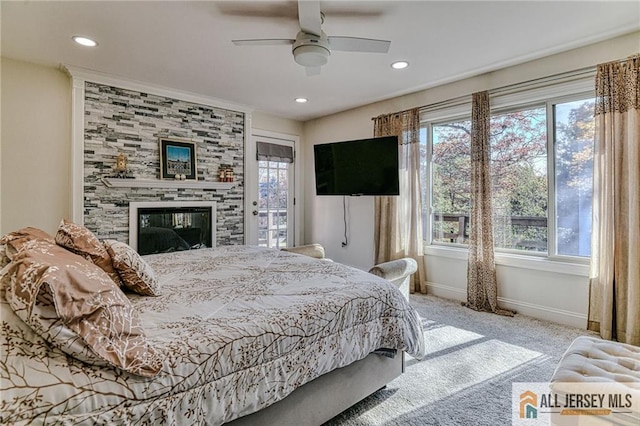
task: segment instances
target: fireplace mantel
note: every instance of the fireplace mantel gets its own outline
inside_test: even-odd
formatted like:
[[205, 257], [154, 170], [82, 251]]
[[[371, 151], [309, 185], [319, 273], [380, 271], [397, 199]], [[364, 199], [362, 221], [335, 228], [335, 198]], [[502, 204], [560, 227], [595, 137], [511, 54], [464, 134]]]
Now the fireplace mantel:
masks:
[[201, 189], [207, 189], [228, 190], [232, 188], [236, 185], [236, 182], [219, 182], [207, 181], [185, 180], [133, 179], [105, 178], [100, 179], [107, 188], [178, 188]]

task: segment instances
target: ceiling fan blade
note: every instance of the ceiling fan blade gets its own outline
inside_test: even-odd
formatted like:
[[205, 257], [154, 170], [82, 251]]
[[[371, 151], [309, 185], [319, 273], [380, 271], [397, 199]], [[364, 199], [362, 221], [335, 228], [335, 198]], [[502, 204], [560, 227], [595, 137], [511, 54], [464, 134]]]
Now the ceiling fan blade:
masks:
[[306, 67], [306, 75], [308, 76], [312, 76], [319, 75], [321, 72], [321, 67]]
[[239, 46], [251, 45], [254, 46], [262, 46], [285, 45], [291, 45], [296, 41], [293, 39], [246, 39], [244, 40], [232, 40], [232, 44]]
[[242, 1], [219, 1], [211, 2], [211, 7], [217, 9], [218, 13], [229, 16], [245, 18], [254, 18], [263, 19], [267, 18], [285, 20], [298, 20], [297, 5], [297, 1], [284, 1], [278, 2], [259, 0], [244, 0]]
[[350, 37], [342, 37], [328, 37], [331, 50], [354, 52], [379, 53], [387, 53], [389, 49], [391, 42], [386, 40], [381, 40], [364, 38]]
[[298, 17], [301, 31], [310, 34], [320, 37], [322, 32], [321, 28], [322, 20], [320, 8], [320, 2], [316, 0], [298, 0]]

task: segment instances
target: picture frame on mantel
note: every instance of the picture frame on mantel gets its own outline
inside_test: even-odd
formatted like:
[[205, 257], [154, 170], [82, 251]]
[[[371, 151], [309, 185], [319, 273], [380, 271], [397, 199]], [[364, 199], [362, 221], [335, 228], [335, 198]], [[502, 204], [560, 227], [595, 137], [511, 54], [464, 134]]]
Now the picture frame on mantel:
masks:
[[159, 138], [160, 156], [160, 179], [176, 179], [197, 180], [197, 167], [196, 144], [188, 140], [168, 138]]

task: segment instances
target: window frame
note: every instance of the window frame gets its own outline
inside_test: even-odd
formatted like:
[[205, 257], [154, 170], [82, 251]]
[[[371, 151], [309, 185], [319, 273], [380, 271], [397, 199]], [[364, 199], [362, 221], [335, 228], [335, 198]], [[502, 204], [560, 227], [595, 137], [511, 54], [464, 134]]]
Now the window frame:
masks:
[[[557, 254], [557, 240], [555, 146], [555, 105], [563, 103], [595, 98], [593, 73], [578, 76], [570, 75], [556, 79], [552, 83], [526, 84], [516, 88], [497, 90], [490, 95], [491, 115], [511, 112], [534, 107], [544, 107], [546, 112], [546, 132], [548, 201], [547, 216], [547, 252], [541, 252], [496, 248], [496, 263], [509, 266], [584, 276], [588, 276], [590, 259], [586, 257]], [[423, 182], [426, 186], [426, 234], [423, 239], [425, 253], [450, 258], [466, 259], [468, 255], [468, 245], [433, 241], [433, 213], [432, 162], [433, 148], [432, 143], [433, 127], [456, 121], [471, 120], [471, 95], [453, 101], [444, 102], [422, 109], [420, 118], [421, 130], [426, 129], [426, 140], [420, 142], [426, 144], [426, 168]]]

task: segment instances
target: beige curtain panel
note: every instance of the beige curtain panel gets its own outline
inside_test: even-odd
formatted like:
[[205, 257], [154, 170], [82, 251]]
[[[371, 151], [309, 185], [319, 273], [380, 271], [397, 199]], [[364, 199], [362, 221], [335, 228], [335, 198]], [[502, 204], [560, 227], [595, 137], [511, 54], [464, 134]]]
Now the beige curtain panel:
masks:
[[408, 111], [381, 116], [374, 118], [374, 137], [393, 136], [398, 136], [399, 144], [399, 170], [400, 196], [380, 196], [374, 198], [374, 240], [375, 260], [376, 264], [405, 257], [412, 257], [418, 264], [418, 270], [412, 277], [410, 291], [426, 293], [425, 276], [424, 272], [422, 212], [420, 164], [420, 150], [419, 135], [420, 129], [419, 108]]
[[640, 87], [640, 54], [626, 60], [598, 65], [596, 79], [596, 132], [594, 150], [594, 182], [589, 317], [589, 329], [600, 332], [601, 337], [640, 346]]
[[494, 256], [493, 217], [491, 189], [490, 144], [490, 107], [488, 91], [473, 93], [472, 100], [471, 155], [471, 203], [468, 268], [467, 273], [467, 306], [475, 310], [492, 312], [504, 315], [513, 315], [513, 312], [498, 308], [497, 299], [497, 281]]

